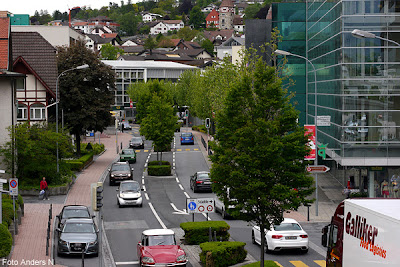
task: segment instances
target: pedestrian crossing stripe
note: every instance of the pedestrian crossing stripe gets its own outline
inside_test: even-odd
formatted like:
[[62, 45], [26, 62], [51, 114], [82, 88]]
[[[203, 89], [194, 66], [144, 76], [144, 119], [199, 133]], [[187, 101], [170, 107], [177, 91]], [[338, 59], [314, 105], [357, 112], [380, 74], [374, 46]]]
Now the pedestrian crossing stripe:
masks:
[[[197, 148], [193, 149], [185, 149], [185, 151], [191, 151], [191, 150], [195, 151], [199, 151], [199, 149]], [[184, 151], [181, 149], [176, 149], [177, 153], [178, 152]]]
[[[142, 151], [142, 150], [135, 150], [136, 153], [138, 153]], [[148, 152], [150, 150], [143, 150], [143, 153], [144, 152]]]
[[[290, 267], [293, 267], [293, 266], [298, 267], [310, 267], [310, 266], [306, 264], [301, 261], [288, 261], [291, 263]], [[326, 263], [325, 260], [314, 260], [314, 262], [318, 265], [322, 267], [326, 267]], [[277, 266], [282, 267], [288, 267], [290, 266], [284, 266], [279, 263], [280, 262], [274, 261], [275, 262]]]

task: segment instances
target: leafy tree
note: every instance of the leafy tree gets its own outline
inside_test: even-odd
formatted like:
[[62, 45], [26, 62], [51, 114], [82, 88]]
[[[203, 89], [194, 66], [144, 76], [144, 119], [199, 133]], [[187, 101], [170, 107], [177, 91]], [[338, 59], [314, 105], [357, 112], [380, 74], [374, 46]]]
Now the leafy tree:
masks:
[[63, 18], [62, 14], [59, 10], [55, 10], [53, 13], [53, 20], [62, 20]]
[[139, 30], [139, 34], [149, 34], [150, 30], [150, 29], [149, 25], [146, 25], [142, 26]]
[[255, 14], [254, 18], [259, 19], [266, 19], [268, 12], [268, 11], [270, 7], [269, 5], [264, 5], [266, 6], [261, 7], [257, 13]]
[[189, 23], [194, 26], [195, 29], [199, 29], [201, 27], [205, 24], [205, 17], [199, 6], [195, 6], [190, 12], [190, 16]]
[[214, 54], [214, 46], [212, 42], [208, 39], [206, 39], [201, 43], [201, 47], [204, 48], [212, 57]]
[[[72, 155], [72, 150], [71, 137], [61, 130], [57, 135], [54, 125], [34, 124], [30, 126], [28, 122], [15, 126], [13, 135], [13, 127], [8, 127], [10, 139], [14, 136], [15, 142], [8, 142], [0, 148], [0, 154], [4, 156], [4, 161], [8, 170], [12, 170], [14, 160], [17, 167], [16, 175], [20, 180], [21, 185], [37, 186], [43, 176], [47, 177], [50, 184], [57, 185], [64, 183], [63, 177], [67, 174], [71, 174], [62, 159]], [[60, 173], [57, 173], [56, 161], [56, 145], [58, 141], [59, 155], [61, 159], [59, 162]]]
[[145, 40], [144, 47], [144, 48], [148, 49], [150, 52], [150, 54], [152, 54], [152, 50], [157, 47], [157, 42], [150, 36]]
[[256, 4], [250, 4], [245, 10], [245, 18], [248, 19], [254, 19], [257, 13], [262, 7], [263, 6], [259, 3], [254, 3]]
[[229, 199], [236, 207], [229, 213], [236, 217], [254, 223], [260, 227], [261, 237], [261, 267], [264, 262], [265, 229], [269, 229], [271, 224], [279, 224], [283, 219], [283, 213], [289, 210], [296, 210], [300, 205], [312, 202], [306, 198], [313, 192], [313, 179], [306, 173], [306, 163], [303, 158], [309, 152], [307, 136], [304, 136], [304, 128], [297, 123], [298, 113], [290, 103], [290, 97], [281, 86], [281, 80], [277, 77], [275, 68], [269, 66], [260, 59], [254, 59], [247, 57], [240, 69], [241, 75], [240, 79], [229, 85], [229, 90], [223, 108], [217, 115], [218, 126], [216, 136], [218, 142], [211, 144], [214, 153], [211, 157], [213, 164], [211, 170], [211, 177], [214, 182], [213, 187], [214, 192], [227, 204]]
[[[157, 93], [153, 93], [146, 117], [142, 121], [140, 129], [140, 134], [145, 136], [147, 140], [152, 140], [155, 148], [163, 148], [171, 144], [173, 139], [176, 126], [177, 118], [174, 114], [174, 110], [171, 104], [167, 102], [163, 101], [162, 97], [158, 96]], [[161, 156], [160, 161], [162, 161], [162, 149], [161, 150]], [[157, 160], [158, 158], [158, 149], [157, 150]]]
[[177, 37], [175, 36], [171, 37], [174, 39], [184, 39], [186, 41], [190, 41], [197, 35], [199, 31], [195, 30], [193, 30], [189, 27], [185, 27], [180, 29], [179, 30], [177, 33]]
[[100, 50], [100, 55], [101, 59], [108, 60], [116, 60], [118, 56], [118, 55], [122, 55], [124, 54], [124, 50], [120, 48], [114, 46], [108, 43], [109, 44], [102, 45], [102, 46]]
[[190, 11], [193, 7], [192, 2], [191, 0], [183, 0], [178, 9], [179, 10], [179, 14], [184, 14], [188, 15]]
[[135, 15], [137, 14], [133, 11], [129, 11], [131, 12], [123, 14], [118, 14], [117, 19], [116, 17], [116, 22], [120, 24], [119, 30], [122, 34], [123, 35], [129, 35], [127, 36], [135, 35], [137, 32], [137, 27], [142, 20], [142, 17], [139, 15]]
[[84, 70], [73, 70], [61, 76], [59, 80], [60, 98], [60, 105], [64, 112], [64, 119], [70, 130], [71, 134], [74, 134], [76, 139], [76, 146], [77, 154], [80, 155], [80, 136], [87, 130], [102, 131], [113, 122], [109, 110], [114, 101], [114, 93], [113, 88], [115, 79], [115, 75], [111, 68], [102, 63], [92, 51], [87, 49], [81, 40], [67, 47], [60, 47], [58, 53], [57, 60], [59, 73], [60, 72], [86, 64], [91, 68]]

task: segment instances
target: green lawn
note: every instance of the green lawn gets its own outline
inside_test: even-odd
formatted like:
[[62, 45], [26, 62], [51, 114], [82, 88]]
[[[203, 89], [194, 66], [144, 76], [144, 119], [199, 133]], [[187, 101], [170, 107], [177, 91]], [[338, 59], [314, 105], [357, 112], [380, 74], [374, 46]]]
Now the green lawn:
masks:
[[[270, 260], [266, 260], [265, 262], [264, 260], [264, 266], [267, 267], [278, 267], [280, 266], [275, 263], [275, 262]], [[260, 262], [256, 262], [249, 264], [243, 266], [250, 267], [258, 267], [260, 266]]]

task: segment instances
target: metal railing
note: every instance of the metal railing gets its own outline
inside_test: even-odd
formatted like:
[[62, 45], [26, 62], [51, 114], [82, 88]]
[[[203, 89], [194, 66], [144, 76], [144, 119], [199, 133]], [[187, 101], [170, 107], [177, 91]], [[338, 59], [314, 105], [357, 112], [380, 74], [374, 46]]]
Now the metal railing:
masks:
[[50, 204], [49, 213], [48, 225], [47, 230], [46, 247], [46, 256], [49, 256], [49, 251], [50, 241], [49, 243], [50, 237], [51, 222], [52, 218], [52, 204]]

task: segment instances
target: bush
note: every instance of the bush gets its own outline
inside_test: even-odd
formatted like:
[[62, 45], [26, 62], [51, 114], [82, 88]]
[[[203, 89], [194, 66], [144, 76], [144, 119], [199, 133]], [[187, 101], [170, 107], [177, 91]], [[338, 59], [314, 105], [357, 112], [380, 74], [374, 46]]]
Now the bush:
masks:
[[[93, 153], [93, 155], [97, 155], [104, 151], [105, 147], [104, 148], [104, 144], [93, 143], [93, 144], [89, 142], [89, 143], [81, 143], [81, 154], [84, 154]], [[90, 144], [90, 147], [89, 145]]]
[[82, 162], [78, 161], [68, 161], [66, 162], [68, 166], [69, 166], [72, 171], [81, 171], [83, 169], [84, 165]]
[[148, 166], [157, 165], [170, 165], [170, 162], [168, 161], [150, 161], [148, 164]]
[[243, 242], [236, 242], [225, 241], [223, 242], [208, 242], [200, 244], [200, 247], [202, 251], [200, 254], [200, 258], [201, 262], [207, 266], [213, 266], [217, 267], [222, 266], [229, 266], [234, 265], [243, 261], [247, 257], [247, 252], [243, 247], [247, 244]]
[[23, 199], [21, 195], [18, 195], [17, 201], [20, 206], [22, 206], [24, 203]]
[[76, 171], [80, 171], [88, 164], [93, 160], [93, 153], [91, 152], [82, 156], [78, 159], [71, 160], [67, 160], [66, 163], [70, 168], [71, 170]]
[[209, 241], [209, 227], [214, 237], [214, 231], [216, 232], [217, 240], [221, 240], [225, 241], [229, 240], [230, 235], [228, 231], [231, 227], [224, 221], [203, 221], [201, 222], [185, 222], [180, 224], [180, 227], [184, 230], [185, 234], [185, 242], [190, 245], [195, 245], [203, 243]]
[[[2, 203], [8, 203], [12, 205], [13, 205], [13, 201], [10, 195], [3, 195], [2, 198]], [[15, 202], [16, 210], [18, 210], [20, 205], [19, 206], [18, 199], [16, 199]]]
[[8, 229], [6, 225], [2, 224], [0, 224], [0, 258], [5, 257], [6, 257], [10, 254], [12, 246], [12, 236]]
[[11, 225], [14, 217], [13, 214], [13, 206], [11, 203], [5, 202], [3, 200], [2, 205], [2, 223], [3, 223], [8, 227]]
[[206, 133], [207, 133], [207, 129], [206, 129], [205, 125], [199, 125], [197, 126], [192, 126], [192, 130], [201, 132]]
[[148, 166], [148, 175], [153, 176], [170, 176], [171, 174], [171, 166], [169, 165], [152, 165]]

